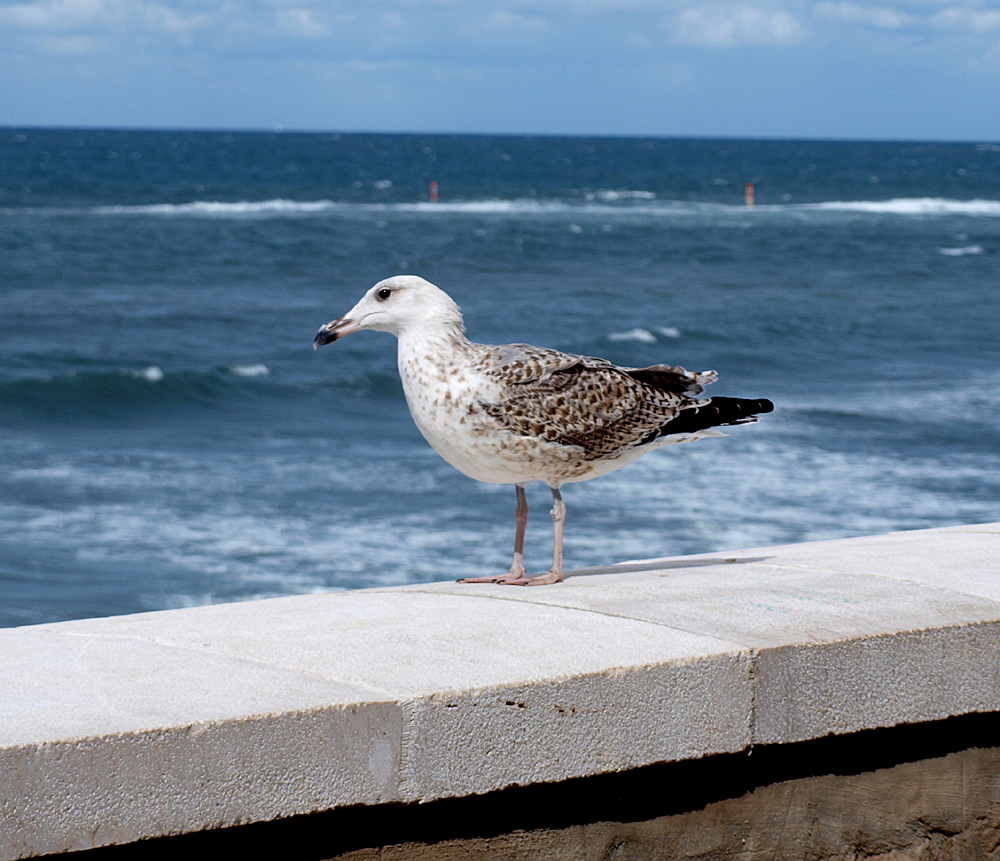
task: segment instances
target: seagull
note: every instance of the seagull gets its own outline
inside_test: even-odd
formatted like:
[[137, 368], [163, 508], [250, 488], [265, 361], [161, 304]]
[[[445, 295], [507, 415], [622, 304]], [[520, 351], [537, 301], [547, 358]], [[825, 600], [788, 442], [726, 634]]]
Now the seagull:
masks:
[[[720, 397], [700, 399], [704, 386], [718, 379], [715, 370], [696, 373], [664, 364], [641, 368], [619, 367], [607, 361], [523, 344], [489, 345], [472, 342], [466, 337], [460, 307], [443, 291], [421, 277], [393, 276], [374, 285], [348, 313], [322, 326], [314, 338], [314, 349], [361, 330], [389, 331], [398, 338], [398, 367], [410, 413], [425, 439], [452, 467], [481, 482], [515, 485], [517, 498], [514, 558], [508, 572], [494, 576], [464, 578], [458, 582], [532, 586], [558, 583], [563, 580], [563, 535], [566, 510], [560, 491], [562, 485], [592, 479], [623, 467], [656, 448], [722, 434], [714, 428], [757, 421], [756, 415], [774, 410], [770, 400]], [[553, 496], [554, 543], [552, 568], [546, 573], [527, 577], [522, 549], [528, 516], [525, 484], [536, 481], [546, 482]]]

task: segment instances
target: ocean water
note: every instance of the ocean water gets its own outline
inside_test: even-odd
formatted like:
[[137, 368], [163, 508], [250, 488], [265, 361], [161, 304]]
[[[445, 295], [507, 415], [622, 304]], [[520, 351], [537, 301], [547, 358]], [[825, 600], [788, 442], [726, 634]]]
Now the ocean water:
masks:
[[[311, 341], [318, 326], [349, 309], [373, 282], [396, 273], [420, 273], [456, 297], [474, 341], [535, 343], [635, 366], [666, 362], [721, 374], [710, 394], [771, 398], [776, 410], [757, 425], [733, 428], [729, 437], [663, 449], [607, 477], [567, 487], [567, 567], [1000, 519], [1000, 145], [523, 137], [88, 131], [5, 129], [0, 138], [0, 626], [338, 589], [450, 579], [507, 569], [513, 538], [514, 489], [480, 484], [454, 471], [423, 441], [409, 417], [395, 369], [395, 341], [390, 335], [362, 332], [314, 352]], [[526, 554], [532, 572], [548, 568], [551, 548], [548, 490], [533, 485]], [[754, 182], [757, 206], [744, 206], [744, 183]], [[439, 183], [439, 202], [427, 201], [430, 181]]]

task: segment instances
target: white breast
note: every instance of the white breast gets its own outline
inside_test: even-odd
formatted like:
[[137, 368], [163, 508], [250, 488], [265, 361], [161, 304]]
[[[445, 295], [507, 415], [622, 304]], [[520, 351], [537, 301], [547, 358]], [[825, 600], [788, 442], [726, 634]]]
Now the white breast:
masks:
[[454, 344], [429, 344], [425, 339], [415, 346], [413, 339], [404, 336], [399, 339], [398, 366], [407, 402], [415, 423], [427, 441], [447, 462], [468, 476], [487, 483], [523, 483], [542, 480], [562, 484], [579, 470], [570, 466], [571, 454], [565, 447], [517, 435], [499, 426], [481, 407], [481, 402], [495, 402], [500, 395], [499, 386], [475, 369], [470, 352], [476, 346], [469, 344], [467, 349], [456, 349]]

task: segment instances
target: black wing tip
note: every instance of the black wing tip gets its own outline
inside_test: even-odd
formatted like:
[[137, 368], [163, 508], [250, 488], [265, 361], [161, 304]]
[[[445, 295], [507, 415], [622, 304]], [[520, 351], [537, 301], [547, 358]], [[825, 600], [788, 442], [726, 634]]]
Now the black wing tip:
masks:
[[756, 422], [757, 415], [774, 411], [774, 404], [768, 399], [749, 399], [722, 397], [714, 397], [701, 406], [684, 409], [673, 419], [661, 427], [647, 438], [644, 443], [663, 436], [681, 433], [692, 433], [717, 427]]
[[719, 425], [733, 424], [757, 421], [757, 415], [773, 412], [774, 408], [773, 402], [768, 399], [754, 399], [718, 397], [710, 399], [710, 406], [718, 410]]

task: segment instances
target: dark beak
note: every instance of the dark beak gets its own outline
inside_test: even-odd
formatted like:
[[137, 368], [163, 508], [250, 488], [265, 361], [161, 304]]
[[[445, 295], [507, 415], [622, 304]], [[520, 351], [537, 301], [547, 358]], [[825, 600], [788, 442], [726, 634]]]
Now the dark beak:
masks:
[[361, 327], [359, 323], [346, 317], [341, 317], [322, 326], [318, 331], [313, 342], [314, 349], [333, 342], [339, 338], [351, 333], [359, 330]]

